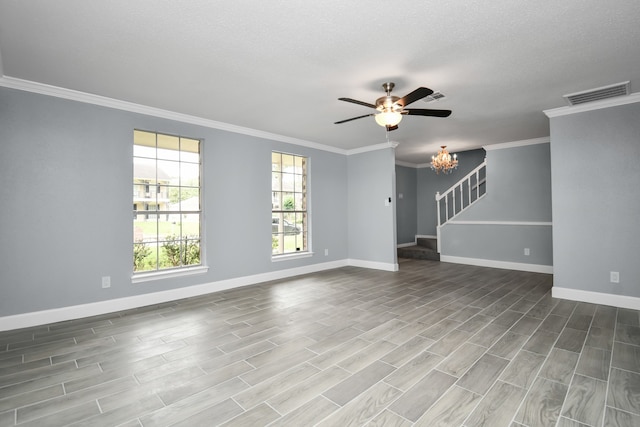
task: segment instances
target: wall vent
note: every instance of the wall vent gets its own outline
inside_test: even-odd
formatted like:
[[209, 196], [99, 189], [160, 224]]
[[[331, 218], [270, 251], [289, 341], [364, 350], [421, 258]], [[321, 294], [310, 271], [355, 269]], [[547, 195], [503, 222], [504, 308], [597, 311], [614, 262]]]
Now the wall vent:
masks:
[[619, 83], [588, 90], [565, 95], [563, 96], [571, 106], [601, 100], [630, 94], [630, 81]]
[[445, 95], [438, 91], [435, 91], [430, 95], [424, 98], [423, 99], [424, 103], [425, 101], [426, 103], [444, 99], [445, 97]]

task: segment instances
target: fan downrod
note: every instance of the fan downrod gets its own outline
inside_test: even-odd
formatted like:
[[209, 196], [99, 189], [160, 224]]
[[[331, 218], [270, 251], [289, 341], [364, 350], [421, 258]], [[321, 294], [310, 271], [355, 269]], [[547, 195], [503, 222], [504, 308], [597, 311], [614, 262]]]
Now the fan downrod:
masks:
[[391, 95], [391, 92], [395, 85], [393, 82], [384, 82], [381, 87], [386, 91], [386, 96], [381, 97], [376, 100], [376, 108], [381, 111], [386, 110], [391, 110], [398, 111], [402, 109], [403, 105], [398, 105], [397, 103], [400, 99], [399, 97]]

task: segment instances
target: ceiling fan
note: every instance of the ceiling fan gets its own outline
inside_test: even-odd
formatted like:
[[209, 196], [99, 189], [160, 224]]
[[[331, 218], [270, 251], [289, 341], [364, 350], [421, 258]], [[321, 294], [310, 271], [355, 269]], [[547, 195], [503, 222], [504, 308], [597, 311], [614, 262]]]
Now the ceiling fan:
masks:
[[336, 122], [333, 124], [339, 124], [366, 117], [373, 116], [380, 126], [386, 127], [387, 131], [398, 129], [398, 124], [401, 120], [403, 115], [412, 115], [442, 117], [447, 117], [451, 114], [451, 110], [425, 109], [405, 109], [406, 106], [433, 93], [431, 89], [424, 87], [420, 87], [401, 98], [390, 94], [395, 85], [391, 82], [386, 82], [382, 86], [387, 95], [377, 99], [375, 105], [365, 102], [349, 98], [337, 98], [340, 100], [365, 106], [377, 110], [377, 112], [359, 116]]

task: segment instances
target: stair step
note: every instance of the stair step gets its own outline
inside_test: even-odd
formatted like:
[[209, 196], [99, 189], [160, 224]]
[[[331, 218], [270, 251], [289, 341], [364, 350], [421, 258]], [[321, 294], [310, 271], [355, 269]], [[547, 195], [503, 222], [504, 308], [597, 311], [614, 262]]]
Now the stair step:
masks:
[[416, 242], [418, 246], [420, 246], [428, 248], [432, 250], [437, 251], [437, 239], [435, 238], [425, 237], [421, 237], [416, 239]]
[[440, 260], [440, 254], [436, 250], [420, 245], [415, 246], [403, 247], [397, 249], [397, 253], [399, 258], [403, 258], [422, 259], [438, 261]]

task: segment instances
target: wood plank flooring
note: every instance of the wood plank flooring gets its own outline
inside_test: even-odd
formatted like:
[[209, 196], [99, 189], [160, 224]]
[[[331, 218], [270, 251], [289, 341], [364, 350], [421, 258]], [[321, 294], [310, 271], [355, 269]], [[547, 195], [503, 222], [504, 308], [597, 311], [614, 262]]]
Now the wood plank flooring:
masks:
[[551, 298], [552, 277], [547, 275], [425, 261], [401, 259], [399, 273], [347, 267], [124, 312], [0, 333], [0, 426], [298, 426], [560, 426], [640, 426], [640, 312]]

